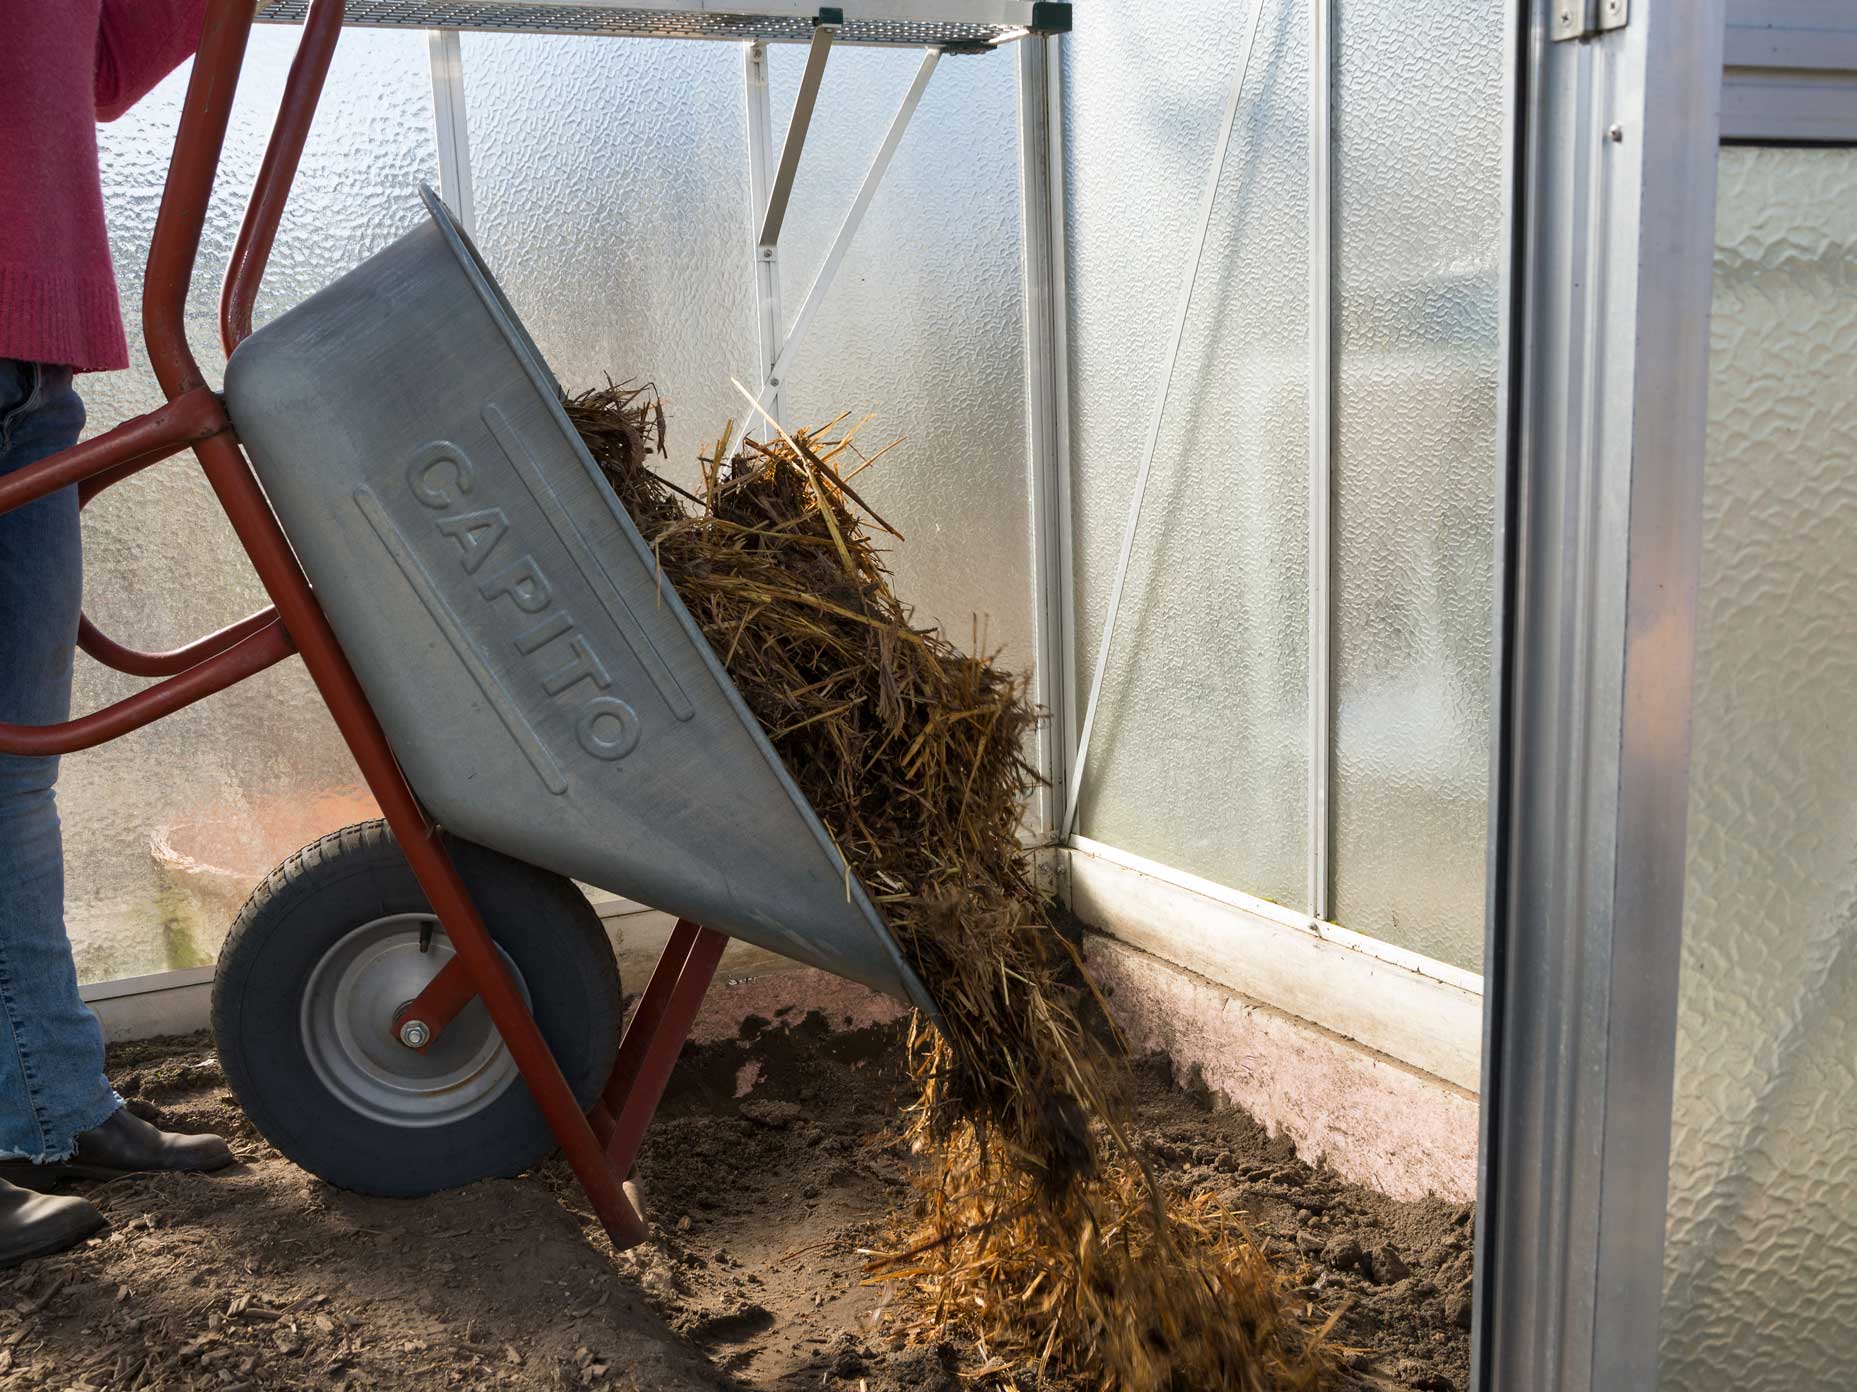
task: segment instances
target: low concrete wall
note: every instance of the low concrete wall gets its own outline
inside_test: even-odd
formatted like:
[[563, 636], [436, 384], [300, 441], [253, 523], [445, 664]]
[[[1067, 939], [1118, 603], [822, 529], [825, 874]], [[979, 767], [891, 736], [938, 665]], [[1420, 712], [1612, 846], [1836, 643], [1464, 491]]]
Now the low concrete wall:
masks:
[[1476, 1193], [1478, 1103], [1474, 1094], [1125, 944], [1093, 932], [1086, 938], [1086, 963], [1110, 1000], [1111, 1009], [1135, 1051], [1164, 1050], [1181, 1070], [1197, 1065], [1210, 1088], [1251, 1113], [1274, 1134], [1287, 1134], [1308, 1163], [1325, 1163], [1343, 1177], [1403, 1200], [1434, 1194], [1453, 1201], [1470, 1201]]

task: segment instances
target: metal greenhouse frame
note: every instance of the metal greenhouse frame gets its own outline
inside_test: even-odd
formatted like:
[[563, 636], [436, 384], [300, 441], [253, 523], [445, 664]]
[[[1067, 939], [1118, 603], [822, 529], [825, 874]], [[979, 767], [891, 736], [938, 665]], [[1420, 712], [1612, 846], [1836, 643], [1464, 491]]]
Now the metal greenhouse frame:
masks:
[[[1505, 246], [1497, 439], [1498, 541], [1485, 956], [1481, 977], [1332, 924], [1330, 772], [1334, 322], [1331, 234], [1333, 5], [1310, 0], [1309, 312], [1309, 679], [1306, 903], [1274, 906], [1095, 843], [1077, 833], [1084, 773], [1145, 487], [1264, 0], [1234, 30], [1240, 56], [1200, 194], [1195, 240], [1183, 248], [1159, 390], [1139, 460], [1093, 678], [1077, 690], [1062, 38], [1068, 7], [1003, 0], [877, 0], [825, 9], [804, 0], [640, 5], [592, 0], [347, 0], [349, 23], [429, 29], [442, 193], [468, 231], [475, 214], [460, 29], [717, 38], [741, 42], [751, 199], [740, 270], [752, 280], [762, 403], [781, 414], [785, 370], [839, 269], [942, 56], [1016, 41], [1033, 617], [1042, 774], [1033, 825], [1058, 865], [1106, 856], [1228, 905], [1270, 935], [1258, 955], [1322, 945], [1351, 953], [1331, 990], [1360, 990], [1360, 962], [1451, 989], [1450, 1029], [1481, 1038], [1481, 1133], [1472, 1368], [1483, 1392], [1598, 1392], [1655, 1386], [1675, 1047], [1717, 149], [1721, 139], [1857, 142], [1857, 20], [1832, 0], [1508, 0]], [[915, 46], [924, 54], [790, 329], [780, 296], [781, 236], [832, 48], [857, 43]], [[266, 614], [180, 654], [136, 655], [87, 630], [90, 651], [199, 688], [198, 658], [257, 669], [293, 650]], [[171, 359], [174, 434], [231, 455], [208, 392]], [[767, 81], [767, 43], [806, 43], [809, 54], [789, 129], [775, 132]], [[91, 989], [118, 1011], [168, 995], [195, 996], [206, 975], [175, 973]], [[255, 275], [233, 276], [227, 323], [248, 325]], [[293, 23], [313, 8], [304, 0], [272, 0], [259, 18]], [[1474, 1066], [1468, 1048], [1425, 1064], [1440, 1076]]]

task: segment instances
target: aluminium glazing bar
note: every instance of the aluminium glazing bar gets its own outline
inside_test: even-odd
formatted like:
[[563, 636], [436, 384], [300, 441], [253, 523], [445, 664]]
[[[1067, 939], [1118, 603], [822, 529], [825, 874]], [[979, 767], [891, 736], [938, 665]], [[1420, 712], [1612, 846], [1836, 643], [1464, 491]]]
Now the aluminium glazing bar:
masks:
[[1509, 272], [1503, 318], [1499, 605], [1492, 776], [1484, 1050], [1472, 1370], [1483, 1392], [1604, 1392], [1656, 1387], [1686, 836], [1688, 740], [1706, 415], [1723, 0], [1633, 5], [1627, 25], [1574, 43], [1548, 40], [1556, 0], [1528, 0], [1510, 26]]
[[1309, 471], [1308, 832], [1308, 899], [1310, 915], [1319, 921], [1330, 917], [1331, 793], [1332, 751], [1331, 718], [1333, 707], [1331, 637], [1333, 393], [1332, 218], [1332, 116], [1333, 18], [1330, 0], [1313, 0], [1313, 38], [1311, 58], [1311, 114]]
[[1096, 662], [1064, 806], [1061, 840], [1069, 839], [1078, 817], [1079, 799], [1093, 729], [1147, 487], [1196, 280], [1205, 247], [1216, 196], [1255, 43], [1264, 0], [1253, 0], [1240, 57], [1227, 97], [1211, 165], [1202, 194], [1196, 232], [1178, 296], [1175, 315], [1149, 429], [1138, 470], [1096, 658]]
[[1036, 827], [1040, 841], [1054, 840], [1063, 825], [1068, 756], [1075, 727], [1074, 660], [1074, 605], [1069, 484], [1067, 334], [1063, 208], [1061, 39], [1033, 39], [1019, 46], [1019, 136], [1026, 342], [1027, 429], [1033, 523], [1034, 701], [1048, 713], [1038, 733], [1038, 766], [1045, 783], [1038, 793]]
[[467, 235], [475, 238], [474, 199], [470, 162], [461, 41], [458, 29], [432, 29], [430, 36], [430, 56], [439, 169], [440, 194]]

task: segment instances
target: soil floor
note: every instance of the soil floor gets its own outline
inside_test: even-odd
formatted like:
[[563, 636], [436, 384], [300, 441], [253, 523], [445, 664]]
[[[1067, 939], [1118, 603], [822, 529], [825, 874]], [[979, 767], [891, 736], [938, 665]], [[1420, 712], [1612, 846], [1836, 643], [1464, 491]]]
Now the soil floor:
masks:
[[[863, 1284], [865, 1257], [908, 1196], [908, 1162], [890, 1129], [907, 1097], [898, 1024], [831, 1032], [819, 1016], [749, 1021], [738, 1039], [688, 1046], [638, 1166], [653, 1241], [615, 1255], [558, 1159], [519, 1179], [490, 1181], [418, 1201], [367, 1198], [335, 1190], [276, 1155], [243, 1117], [203, 1035], [116, 1047], [111, 1076], [136, 1110], [175, 1130], [217, 1130], [231, 1139], [242, 1163], [218, 1175], [141, 1177], [76, 1187], [105, 1210], [112, 1227], [79, 1250], [0, 1273], [0, 1388], [84, 1389], [446, 1388], [955, 1392], [977, 1352], [957, 1342], [906, 1348], [886, 1330], [890, 1286]], [[1169, 1186], [1228, 1190], [1316, 1314], [1346, 1305], [1333, 1338], [1348, 1349], [1356, 1387], [1462, 1390], [1467, 1372], [1471, 1210], [1439, 1202], [1398, 1203], [1300, 1163], [1291, 1149], [1154, 1058], [1137, 1070], [1138, 1126]]]

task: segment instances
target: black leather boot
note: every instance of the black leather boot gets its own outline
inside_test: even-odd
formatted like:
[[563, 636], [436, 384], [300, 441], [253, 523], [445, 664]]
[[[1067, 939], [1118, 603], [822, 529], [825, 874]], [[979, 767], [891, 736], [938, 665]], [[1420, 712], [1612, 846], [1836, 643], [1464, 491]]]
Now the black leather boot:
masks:
[[0, 1162], [0, 1180], [33, 1187], [69, 1178], [104, 1180], [130, 1174], [157, 1171], [211, 1171], [230, 1165], [235, 1158], [223, 1138], [208, 1134], [194, 1135], [163, 1132], [122, 1106], [99, 1126], [78, 1134], [74, 1154], [67, 1160], [39, 1164], [17, 1161]]
[[44, 1195], [0, 1181], [0, 1268], [11, 1267], [30, 1258], [53, 1253], [70, 1248], [106, 1225], [104, 1215], [88, 1201], [77, 1197]]

